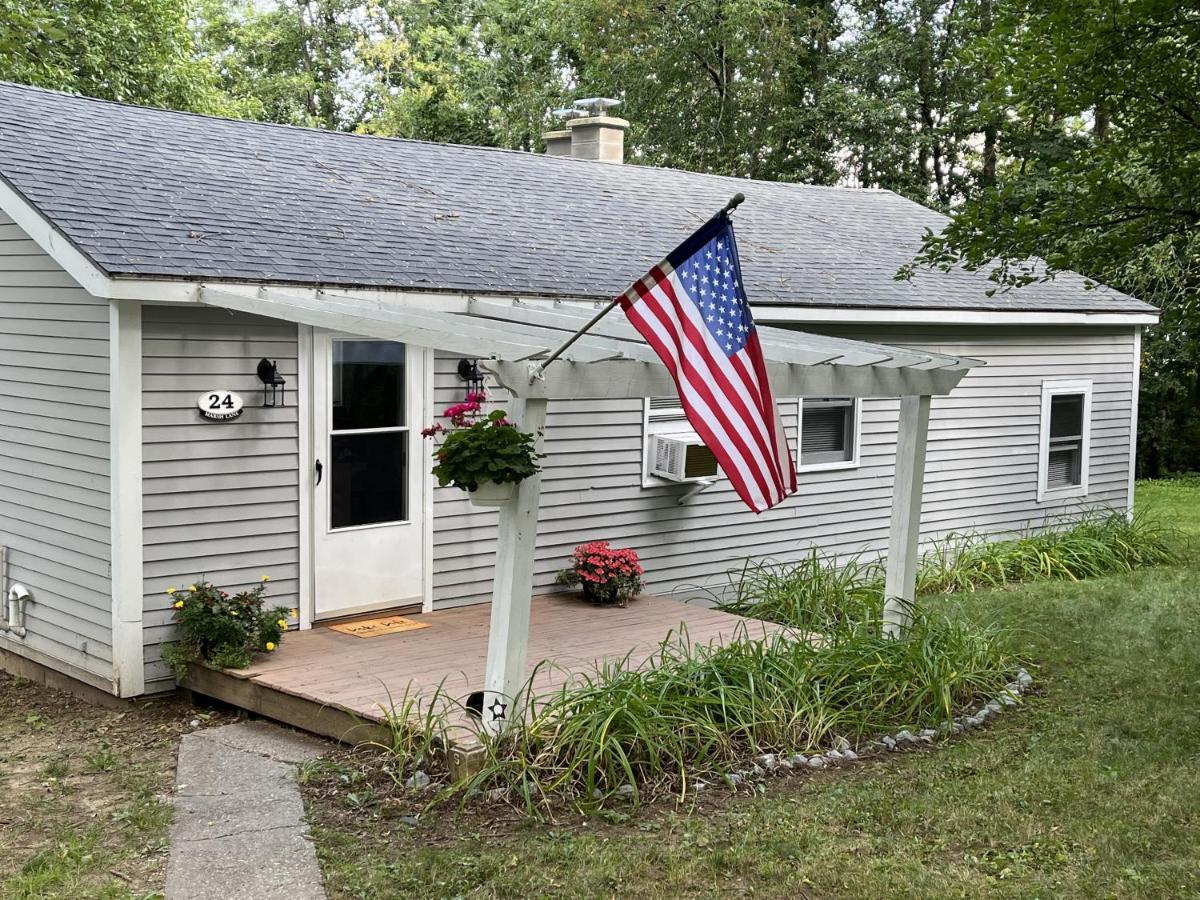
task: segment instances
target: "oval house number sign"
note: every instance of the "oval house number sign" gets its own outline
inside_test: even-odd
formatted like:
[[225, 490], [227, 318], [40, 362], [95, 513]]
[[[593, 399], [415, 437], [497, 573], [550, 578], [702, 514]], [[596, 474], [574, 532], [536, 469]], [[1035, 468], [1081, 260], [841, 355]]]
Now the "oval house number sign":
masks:
[[241, 415], [244, 405], [243, 400], [239, 394], [228, 390], [212, 390], [201, 393], [197, 398], [197, 405], [201, 415], [209, 419], [218, 420], [228, 420], [236, 418]]

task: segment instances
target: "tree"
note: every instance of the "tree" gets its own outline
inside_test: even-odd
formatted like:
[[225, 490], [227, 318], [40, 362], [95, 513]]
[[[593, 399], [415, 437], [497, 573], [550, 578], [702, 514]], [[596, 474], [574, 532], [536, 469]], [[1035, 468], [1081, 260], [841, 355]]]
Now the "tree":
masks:
[[986, 63], [964, 56], [964, 51], [991, 30], [998, 0], [855, 0], [847, 14], [847, 24], [854, 37], [839, 48], [838, 78], [848, 98], [841, 128], [847, 161], [847, 176], [858, 185], [891, 189], [944, 211], [994, 177], [999, 124], [979, 109], [979, 86], [986, 77]]
[[1017, 286], [1071, 269], [1156, 303], [1163, 309], [1163, 324], [1147, 335], [1143, 401], [1142, 462], [1161, 469], [1200, 467], [1200, 381], [1196, 380], [1200, 343], [1200, 8], [1170, 0], [1029, 0], [1008, 8], [991, 34], [969, 51], [995, 72], [984, 93], [983, 108], [1008, 122], [996, 182], [963, 203], [942, 235], [928, 235], [919, 261], [931, 265], [988, 268], [1000, 287]]
[[620, 114], [633, 122], [628, 141], [636, 161], [691, 170], [768, 179], [828, 183], [838, 178], [837, 124], [842, 96], [833, 83], [833, 43], [841, 31], [836, 12], [828, 0], [635, 0], [617, 5], [599, 0], [582, 0], [569, 5], [576, 35], [573, 53], [580, 93], [621, 98]]
[[250, 0], [203, 0], [199, 39], [220, 77], [223, 91], [246, 102], [248, 115], [266, 121], [350, 131], [361, 122], [365, 95], [359, 82], [357, 52], [366, 37], [364, 13], [358, 0], [280, 0], [268, 7]]
[[565, 102], [572, 71], [563, 48], [570, 38], [562, 28], [565, 6], [558, 0], [384, 0], [372, 10], [371, 39], [361, 50], [361, 63], [370, 88], [369, 111], [362, 130], [431, 140], [532, 150], [539, 146], [549, 110]]
[[208, 113], [239, 114], [244, 108], [222, 93], [211, 65], [198, 55], [189, 22], [193, 10], [189, 0], [40, 0], [0, 0], [0, 79], [78, 93], [99, 98]]

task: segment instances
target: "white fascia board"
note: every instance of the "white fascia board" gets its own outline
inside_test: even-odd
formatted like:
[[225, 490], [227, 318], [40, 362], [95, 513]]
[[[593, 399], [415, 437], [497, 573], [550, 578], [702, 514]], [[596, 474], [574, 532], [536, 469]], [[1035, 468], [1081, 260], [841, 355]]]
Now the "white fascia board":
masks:
[[873, 309], [855, 308], [752, 306], [753, 315], [758, 324], [855, 324], [878, 325], [930, 324], [945, 325], [1116, 325], [1135, 326], [1157, 324], [1159, 317], [1157, 313], [1091, 313], [922, 309], [907, 310], [888, 308]]
[[[915, 309], [911, 310], [816, 307], [751, 306], [758, 324], [855, 324], [878, 325], [928, 324], [993, 325], [1046, 325], [1127, 326], [1152, 325], [1158, 322], [1157, 313], [1086, 313]], [[518, 300], [532, 305], [562, 303], [587, 309], [595, 308], [598, 301], [566, 297], [561, 298], [476, 292], [423, 292], [394, 288], [308, 287], [280, 282], [194, 281], [140, 278], [112, 279], [111, 296], [160, 303], [196, 303], [203, 286], [239, 293], [255, 293], [261, 288], [272, 288], [311, 297], [323, 293], [386, 301], [393, 305], [464, 312], [472, 299]]]
[[60, 265], [86, 290], [95, 297], [109, 299], [113, 297], [111, 279], [65, 237], [34, 207], [4, 180], [0, 177], [0, 208], [45, 252]]

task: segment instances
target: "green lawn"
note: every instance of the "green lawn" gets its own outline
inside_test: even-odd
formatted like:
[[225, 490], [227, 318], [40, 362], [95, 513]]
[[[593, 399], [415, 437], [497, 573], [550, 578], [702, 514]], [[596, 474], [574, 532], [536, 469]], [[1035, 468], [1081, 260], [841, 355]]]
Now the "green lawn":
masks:
[[9, 900], [160, 897], [172, 814], [168, 796], [172, 788], [177, 744], [198, 716], [209, 722], [212, 717], [175, 700], [132, 703], [113, 709], [0, 672], [0, 899]]
[[[349, 757], [314, 777], [309, 786], [309, 810], [330, 894], [343, 897], [663, 897], [696, 896], [827, 897], [905, 896], [918, 897], [1200, 897], [1200, 555], [1193, 551], [1190, 564], [1073, 584], [1045, 583], [928, 601], [959, 606], [974, 616], [998, 618], [1018, 626], [1040, 690], [1021, 710], [934, 752], [893, 755], [845, 771], [772, 780], [760, 796], [704, 795], [701, 806], [586, 817], [567, 815], [550, 824], [478, 811], [438, 810], [414, 820], [412, 801], [392, 800], [361, 777], [362, 758]], [[1194, 541], [1200, 538], [1200, 479], [1140, 485], [1139, 503], [1170, 519]]]

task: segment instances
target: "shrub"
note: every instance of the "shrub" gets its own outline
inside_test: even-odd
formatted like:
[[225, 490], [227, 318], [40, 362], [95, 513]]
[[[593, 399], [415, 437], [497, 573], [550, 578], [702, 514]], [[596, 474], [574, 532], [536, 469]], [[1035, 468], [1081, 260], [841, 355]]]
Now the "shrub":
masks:
[[624, 605], [641, 591], [643, 570], [635, 550], [627, 548], [615, 549], [606, 541], [594, 541], [577, 546], [573, 553], [571, 568], [559, 572], [556, 577], [557, 583], [568, 585], [582, 584], [586, 598], [598, 602], [618, 602]]
[[166, 592], [172, 597], [175, 619], [182, 631], [181, 640], [163, 649], [163, 658], [171, 667], [177, 679], [183, 681], [190, 663], [202, 661], [221, 668], [244, 668], [250, 664], [255, 653], [272, 652], [276, 649], [288, 624], [288, 616], [297, 613], [284, 607], [264, 608], [264, 597], [269, 577], [264, 575], [260, 583], [251, 589], [232, 595], [207, 582], [197, 582], [184, 591], [171, 588]]

